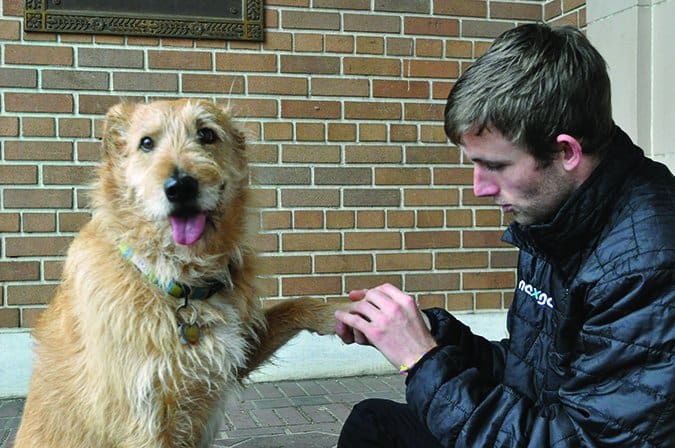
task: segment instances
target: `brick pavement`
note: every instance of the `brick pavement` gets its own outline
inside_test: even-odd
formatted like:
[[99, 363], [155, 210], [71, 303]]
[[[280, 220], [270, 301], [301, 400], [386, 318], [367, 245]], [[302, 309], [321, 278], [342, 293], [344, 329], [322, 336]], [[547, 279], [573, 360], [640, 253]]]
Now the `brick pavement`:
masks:
[[[225, 420], [212, 447], [261, 448], [328, 448], [335, 447], [340, 429], [352, 406], [365, 398], [386, 398], [404, 402], [404, 378], [399, 374], [381, 376], [369, 376], [275, 382], [271, 383], [254, 383], [247, 386], [238, 401], [228, 408]], [[24, 400], [20, 399], [0, 400], [0, 448], [10, 448], [19, 423]]]

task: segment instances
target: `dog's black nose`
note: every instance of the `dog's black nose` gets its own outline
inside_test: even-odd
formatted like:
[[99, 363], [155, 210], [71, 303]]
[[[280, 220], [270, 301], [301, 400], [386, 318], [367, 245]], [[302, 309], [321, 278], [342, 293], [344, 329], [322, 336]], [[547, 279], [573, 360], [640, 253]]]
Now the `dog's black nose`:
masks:
[[192, 201], [196, 199], [199, 191], [199, 186], [198, 182], [194, 177], [183, 174], [175, 173], [165, 181], [164, 186], [165, 195], [170, 202], [175, 203], [183, 203]]

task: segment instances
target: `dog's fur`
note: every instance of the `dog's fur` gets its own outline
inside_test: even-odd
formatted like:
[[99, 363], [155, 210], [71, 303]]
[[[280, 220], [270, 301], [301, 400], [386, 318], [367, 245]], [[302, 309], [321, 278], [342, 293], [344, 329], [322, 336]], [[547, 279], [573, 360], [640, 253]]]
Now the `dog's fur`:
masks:
[[[247, 233], [247, 149], [243, 132], [234, 125], [228, 110], [206, 101], [183, 100], [142, 104], [122, 103], [110, 109], [105, 120], [102, 161], [92, 195], [93, 217], [70, 246], [59, 290], [33, 331], [36, 342], [34, 372], [15, 448], [91, 448], [206, 447], [211, 443], [225, 398], [235, 393], [242, 379], [303, 328], [325, 333], [334, 332], [334, 305], [314, 299], [287, 300], [263, 311], [256, 288], [256, 261]], [[206, 300], [193, 300], [204, 335], [196, 345], [180, 343], [176, 310], [184, 301], [169, 296], [145, 277], [118, 249], [118, 244], [126, 244], [151, 267], [159, 281], [175, 280], [195, 287], [215, 279], [227, 286]], [[198, 196], [188, 204], [168, 200], [164, 183], [173, 176], [191, 175], [198, 183]], [[207, 215], [203, 233], [172, 229], [172, 219], [201, 213]]]

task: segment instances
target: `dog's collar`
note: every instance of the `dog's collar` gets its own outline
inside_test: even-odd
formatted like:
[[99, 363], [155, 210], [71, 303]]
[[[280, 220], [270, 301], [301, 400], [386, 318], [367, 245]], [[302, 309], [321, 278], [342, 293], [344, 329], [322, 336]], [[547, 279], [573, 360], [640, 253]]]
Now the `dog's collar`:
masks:
[[176, 281], [170, 281], [167, 283], [160, 282], [146, 261], [133, 252], [133, 251], [128, 245], [121, 243], [118, 247], [123, 257], [133, 263], [146, 279], [174, 298], [190, 300], [203, 300], [207, 299], [225, 287], [224, 283], [217, 281], [213, 281], [206, 286], [194, 287], [189, 286]]

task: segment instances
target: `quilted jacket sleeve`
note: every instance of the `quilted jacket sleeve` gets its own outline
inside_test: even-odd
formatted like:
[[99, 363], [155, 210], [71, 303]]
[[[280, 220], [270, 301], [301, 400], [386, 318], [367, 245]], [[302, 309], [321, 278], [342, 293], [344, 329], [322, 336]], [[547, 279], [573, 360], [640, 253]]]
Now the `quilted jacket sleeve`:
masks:
[[419, 365], [407, 383], [407, 402], [444, 446], [476, 447], [480, 446], [499, 447], [576, 447], [583, 446], [642, 447], [671, 446], [675, 437], [675, 370], [672, 351], [675, 346], [675, 279], [672, 269], [651, 270], [607, 280], [587, 290], [586, 303], [592, 305], [581, 327], [579, 342], [569, 361], [569, 375], [559, 388], [551, 405], [543, 407], [502, 383], [492, 375], [486, 375], [471, 352], [466, 351], [465, 335], [456, 340], [440, 331], [441, 339], [450, 343], [435, 351]]

